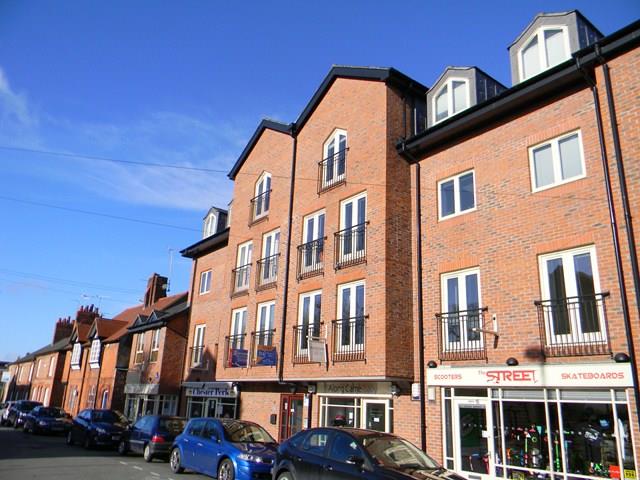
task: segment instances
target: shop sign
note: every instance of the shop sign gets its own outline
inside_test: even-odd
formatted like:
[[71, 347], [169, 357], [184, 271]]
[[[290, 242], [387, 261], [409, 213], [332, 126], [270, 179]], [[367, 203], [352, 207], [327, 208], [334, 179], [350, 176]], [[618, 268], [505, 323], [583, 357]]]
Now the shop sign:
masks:
[[261, 366], [275, 366], [277, 362], [277, 351], [275, 346], [256, 345], [256, 365]]
[[247, 367], [248, 361], [248, 349], [230, 349], [230, 367]]
[[479, 368], [475, 367], [445, 368], [429, 369], [427, 373], [427, 384], [444, 386], [529, 387], [632, 387], [631, 369], [629, 364], [603, 363], [597, 364], [537, 365], [513, 367], [500, 366]]
[[390, 386], [390, 382], [326, 382], [322, 383], [318, 383], [318, 393], [328, 395], [330, 394], [360, 396], [365, 395], [391, 395]]
[[125, 384], [125, 394], [135, 394], [139, 395], [158, 394], [159, 390], [159, 384]]
[[206, 382], [199, 384], [196, 382], [198, 386], [188, 386], [185, 391], [186, 397], [217, 397], [236, 398], [236, 392], [231, 382]]

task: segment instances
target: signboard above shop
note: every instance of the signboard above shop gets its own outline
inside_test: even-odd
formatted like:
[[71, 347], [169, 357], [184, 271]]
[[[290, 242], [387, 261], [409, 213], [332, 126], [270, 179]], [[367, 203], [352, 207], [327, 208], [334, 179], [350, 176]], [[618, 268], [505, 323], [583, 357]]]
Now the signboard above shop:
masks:
[[185, 389], [185, 395], [188, 397], [215, 397], [234, 398], [238, 395], [236, 390], [231, 382], [186, 382], [182, 384]]

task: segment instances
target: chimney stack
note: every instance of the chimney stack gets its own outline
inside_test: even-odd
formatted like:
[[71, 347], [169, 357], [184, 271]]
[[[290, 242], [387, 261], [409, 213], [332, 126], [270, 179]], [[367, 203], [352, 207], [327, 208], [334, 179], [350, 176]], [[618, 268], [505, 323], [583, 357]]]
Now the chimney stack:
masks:
[[98, 309], [92, 304], [88, 306], [81, 306], [77, 312], [76, 317], [76, 323], [91, 325], [95, 318], [100, 316]]
[[155, 273], [149, 278], [148, 282], [147, 289], [145, 294], [144, 303], [145, 308], [150, 306], [160, 299], [166, 297], [168, 284], [168, 278], [161, 276]]
[[73, 323], [70, 317], [65, 318], [59, 318], [55, 325], [53, 339], [52, 343], [55, 343], [61, 340], [70, 336], [72, 332], [73, 328]]

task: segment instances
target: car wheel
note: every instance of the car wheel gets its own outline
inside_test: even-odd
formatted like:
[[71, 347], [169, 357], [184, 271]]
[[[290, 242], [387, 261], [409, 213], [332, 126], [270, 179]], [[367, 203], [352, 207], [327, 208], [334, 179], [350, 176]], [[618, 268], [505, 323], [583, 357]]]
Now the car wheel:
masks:
[[18, 418], [14, 419], [13, 423], [13, 427], [14, 429], [18, 429], [20, 425], [19, 424], [17, 419]]
[[23, 429], [24, 433], [33, 433], [33, 429], [30, 427], [29, 423], [25, 422], [23, 425]]
[[181, 465], [181, 459], [180, 452], [178, 448], [174, 448], [171, 452], [170, 459], [170, 468], [173, 473], [181, 473], [185, 470]]
[[86, 449], [91, 449], [93, 446], [93, 442], [89, 433], [88, 432], [85, 436], [83, 444], [83, 447]]
[[143, 451], [143, 459], [147, 462], [151, 462], [153, 461], [153, 457], [149, 444], [146, 444]]
[[220, 480], [234, 480], [235, 476], [234, 466], [230, 459], [225, 459], [219, 464], [217, 479]]
[[289, 472], [283, 472], [278, 475], [277, 480], [293, 480], [293, 477], [291, 473]]
[[121, 455], [125, 456], [128, 452], [128, 448], [127, 444], [125, 440], [121, 440], [118, 445], [117, 450], [117, 452]]
[[67, 433], [66, 440], [66, 444], [70, 446], [72, 446], [74, 443], [71, 430]]

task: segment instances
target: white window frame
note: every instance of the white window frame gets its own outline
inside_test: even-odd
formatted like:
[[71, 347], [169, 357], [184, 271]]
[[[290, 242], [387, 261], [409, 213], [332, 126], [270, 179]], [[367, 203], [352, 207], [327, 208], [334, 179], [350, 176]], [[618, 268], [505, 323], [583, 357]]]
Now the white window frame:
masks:
[[29, 382], [31, 382], [33, 377], [34, 363], [32, 362], [30, 366], [29, 378]]
[[48, 377], [53, 377], [54, 373], [54, 370], [56, 362], [56, 357], [55, 355], [51, 357], [50, 356], [49, 363]]
[[237, 348], [244, 349], [245, 346], [247, 323], [247, 307], [243, 307], [232, 310], [230, 330], [230, 336], [245, 335], [245, 337], [238, 337], [233, 339], [233, 345], [229, 345], [230, 348]]
[[202, 295], [211, 292], [211, 283], [212, 271], [210, 268], [209, 270], [201, 272], [200, 280], [199, 295]]
[[[530, 175], [532, 192], [536, 192], [541, 191], [578, 180], [586, 177], [586, 168], [584, 150], [581, 131], [578, 129], [561, 135], [537, 144], [533, 145], [528, 148], [529, 158]], [[579, 149], [582, 172], [580, 175], [575, 176], [564, 179], [561, 178], [561, 163], [559, 145], [560, 141], [575, 135], [578, 137]], [[546, 146], [551, 146], [554, 177], [554, 181], [547, 185], [540, 187], [536, 187], [536, 173], [534, 161], [534, 151]]]
[[[136, 348], [134, 358], [134, 364], [139, 365], [144, 363], [144, 342], [145, 332], [141, 332], [137, 334], [136, 341]], [[137, 359], [140, 358], [140, 361]]]
[[[367, 318], [367, 290], [365, 280], [359, 280], [351, 282], [337, 285], [337, 309], [336, 320], [339, 321], [343, 320], [342, 314], [343, 310], [343, 296], [342, 292], [347, 289], [352, 289], [352, 293], [350, 296], [350, 308], [349, 306], [350, 316], [347, 318], [355, 318], [355, 313], [357, 310], [357, 299], [356, 290], [359, 285], [364, 287], [363, 303], [363, 318]], [[350, 341], [348, 345], [342, 345], [341, 341], [336, 341], [337, 345], [334, 345], [334, 351], [341, 354], [343, 350], [351, 352], [358, 347], [363, 350], [365, 348], [366, 340], [366, 321], [364, 322], [363, 343], [356, 343], [355, 339], [356, 335], [350, 333], [349, 338]]]
[[101, 397], [101, 407], [102, 409], [106, 409], [108, 408], [109, 390], [107, 389], [108, 390], [104, 390]]
[[[263, 218], [269, 214], [271, 204], [272, 178], [271, 172], [264, 171], [255, 183], [254, 192], [254, 199], [260, 195], [262, 195], [259, 201], [261, 202], [261, 212], [258, 213], [255, 201], [252, 206], [253, 221]], [[268, 202], [268, 206], [264, 205]], [[261, 188], [263, 192], [260, 192]]]
[[275, 300], [271, 301], [258, 303], [256, 313], [256, 333], [260, 332], [261, 334], [255, 341], [260, 345], [270, 345], [273, 341], [273, 334], [275, 331]]
[[207, 238], [215, 234], [217, 225], [217, 215], [214, 213], [209, 213], [205, 219], [203, 227], [203, 238]]
[[197, 367], [202, 366], [203, 362], [204, 354], [204, 340], [206, 332], [206, 324], [197, 324], [194, 329], [194, 334], [192, 346], [193, 347], [191, 361], [191, 365]]
[[[347, 130], [336, 128], [325, 141], [323, 145], [322, 167], [320, 170], [321, 180], [321, 184], [323, 188], [337, 184], [343, 181], [346, 176], [346, 152], [348, 149], [348, 139]], [[326, 161], [329, 157], [329, 147], [332, 142], [334, 142], [334, 149], [332, 167], [332, 178], [327, 181], [326, 174], [327, 168]], [[338, 153], [342, 152], [344, 149], [344, 170], [342, 174], [338, 174], [338, 162], [336, 157]], [[342, 150], [338, 150], [340, 142], [340, 136], [345, 136], [345, 148]]]
[[[480, 269], [478, 267], [474, 267], [441, 274], [441, 307], [443, 315], [455, 312], [448, 312], [449, 301], [448, 296], [447, 280], [455, 278], [458, 278], [459, 312], [468, 311], [465, 279], [468, 275], [477, 274], [478, 296], [478, 311], [480, 312], [482, 308], [482, 293]], [[477, 332], [479, 336], [478, 340], [467, 340], [468, 331], [467, 324], [467, 320], [459, 320], [458, 325], [460, 341], [454, 341], [449, 339], [449, 324], [443, 325], [442, 335], [443, 349], [444, 352], [451, 352], [475, 350], [482, 350], [485, 344], [483, 331]]]
[[161, 331], [158, 327], [158, 329], [153, 330], [152, 334], [151, 345], [150, 358], [149, 356], [150, 362], [157, 362], [159, 354], [160, 344], [160, 335]]
[[[458, 174], [448, 177], [437, 182], [438, 208], [438, 220], [444, 220], [472, 212], [477, 210], [476, 179], [474, 169], [470, 169]], [[474, 203], [473, 207], [463, 210], [460, 209], [460, 178], [470, 173], [473, 173], [473, 195]], [[442, 199], [441, 186], [445, 183], [451, 181], [452, 179], [454, 183], [454, 213], [442, 216]]]
[[[575, 278], [575, 267], [573, 261], [574, 255], [589, 254], [590, 258], [595, 292], [600, 294], [601, 290], [595, 244], [582, 247], [559, 251], [538, 256], [540, 280], [542, 299], [546, 300], [550, 298], [550, 289], [548, 277], [547, 261], [562, 258], [566, 298], [578, 296]], [[583, 343], [605, 342], [607, 338], [607, 332], [604, 320], [604, 306], [599, 305], [598, 312], [600, 332], [596, 335], [581, 332], [579, 316], [572, 312], [569, 319], [573, 334], [562, 335], [553, 333], [552, 318], [545, 318], [547, 335], [545, 341], [548, 346], [563, 345], [568, 338], [579, 339]]]
[[[322, 290], [320, 289], [299, 294], [298, 307], [298, 326], [303, 328], [304, 324], [304, 300], [309, 297], [308, 327], [308, 332], [306, 332], [300, 327], [299, 333], [298, 345], [296, 345], [299, 354], [304, 354], [308, 352], [308, 340], [307, 341], [307, 348], [303, 348], [302, 341], [305, 335], [308, 335], [308, 339], [311, 339], [311, 335], [314, 326], [317, 322], [319, 334], [321, 333], [322, 317]], [[316, 319], [315, 316], [315, 298], [320, 295], [320, 318]]]
[[72, 369], [76, 370], [80, 368], [82, 349], [80, 342], [76, 341], [73, 346], [71, 359], [70, 363]]
[[36, 378], [40, 378], [40, 376], [42, 364], [43, 359], [39, 358], [37, 361]]
[[[442, 122], [463, 111], [469, 108], [471, 105], [470, 84], [468, 78], [456, 77], [449, 77], [438, 89], [432, 97], [432, 117], [433, 125]], [[461, 82], [465, 84], [466, 102], [466, 107], [458, 111], [453, 111], [454, 107], [453, 82]], [[444, 88], [447, 88], [447, 115], [444, 119], [437, 120], [437, 113], [436, 102], [441, 93]]]
[[[243, 267], [241, 271], [236, 270], [234, 281], [234, 292], [243, 291], [249, 289], [250, 279], [250, 275], [253, 250], [253, 241], [248, 241], [237, 245], [236, 269]], [[242, 275], [242, 283], [238, 284], [238, 275]]]
[[[562, 30], [565, 52], [567, 55], [565, 61], [571, 58], [571, 50], [569, 40], [569, 36], [568, 27], [565, 25], [544, 25], [531, 34], [522, 45], [517, 54], [518, 64], [518, 71], [521, 82], [538, 75], [549, 69], [547, 57], [546, 45], [544, 41], [544, 32], [547, 30]], [[538, 45], [538, 51], [540, 71], [534, 75], [525, 78], [524, 69], [523, 54], [525, 49], [527, 48], [534, 38], [537, 37]]]
[[[324, 240], [326, 236], [325, 228], [326, 224], [326, 211], [323, 209], [312, 213], [303, 217], [302, 240], [303, 246], [312, 242], [317, 242], [310, 251], [306, 249], [302, 251], [301, 263], [299, 267], [302, 274], [317, 270], [323, 266], [323, 260]], [[322, 234], [320, 234], [320, 220], [322, 217]], [[307, 266], [307, 259], [310, 259], [310, 264]], [[311, 221], [311, 228], [309, 228], [308, 222]]]
[[94, 338], [91, 343], [90, 356], [89, 361], [91, 368], [98, 368], [100, 360], [100, 356], [101, 344], [100, 340], [98, 338]]
[[[343, 234], [346, 228], [350, 228], [354, 232], [357, 225], [366, 225], [368, 219], [368, 203], [367, 192], [365, 191], [348, 198], [340, 202], [340, 230]], [[357, 249], [355, 244], [350, 253], [344, 253], [344, 249], [343, 245], [339, 245], [338, 248], [340, 253], [339, 258], [339, 262], [348, 262], [355, 256], [361, 255], [361, 252], [366, 252], [367, 248], [367, 243], [366, 226], [364, 226], [365, 230], [362, 249]], [[365, 212], [364, 221], [356, 223], [358, 212], [357, 206], [358, 202], [361, 198], [365, 198]], [[350, 227], [346, 227], [346, 207], [348, 204], [352, 204], [352, 224]]]

